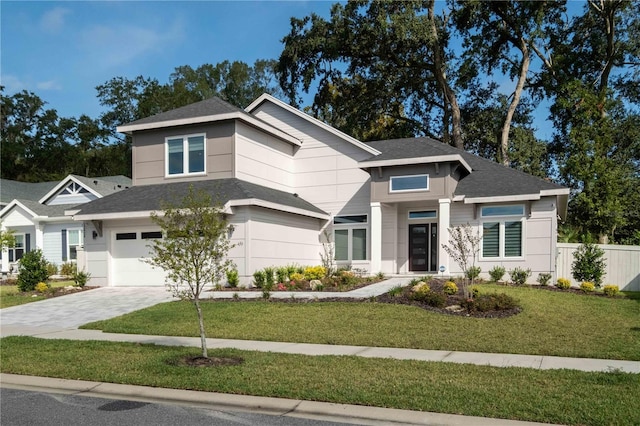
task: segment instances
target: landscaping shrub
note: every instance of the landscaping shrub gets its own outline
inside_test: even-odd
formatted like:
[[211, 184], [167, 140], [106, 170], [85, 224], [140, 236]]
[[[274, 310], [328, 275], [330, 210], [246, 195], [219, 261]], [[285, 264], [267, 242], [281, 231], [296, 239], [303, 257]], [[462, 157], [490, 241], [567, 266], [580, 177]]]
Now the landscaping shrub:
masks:
[[571, 285], [570, 280], [565, 278], [560, 278], [557, 280], [556, 287], [563, 290], [569, 289]]
[[604, 294], [608, 296], [609, 297], [614, 297], [619, 291], [619, 287], [616, 285], [610, 284], [608, 284], [604, 286], [603, 290]]
[[61, 265], [60, 270], [60, 275], [71, 276], [74, 274], [76, 266], [74, 263], [70, 262], [66, 262]]
[[277, 282], [282, 283], [284, 283], [289, 280], [288, 268], [286, 267], [280, 267], [276, 269], [276, 272]]
[[23, 292], [29, 291], [33, 291], [38, 282], [46, 281], [49, 275], [47, 269], [47, 262], [44, 258], [41, 249], [35, 249], [24, 254], [20, 260], [18, 274], [19, 272], [17, 283], [19, 290]]
[[43, 282], [39, 282], [35, 287], [35, 290], [40, 293], [44, 293], [45, 292], [49, 289], [49, 285], [47, 283]]
[[443, 308], [446, 304], [446, 297], [443, 293], [435, 292], [427, 292], [423, 297], [421, 301], [426, 304], [433, 307], [439, 308]]
[[253, 272], [254, 284], [257, 288], [263, 288], [265, 283], [265, 275], [263, 271], [260, 270]]
[[304, 280], [304, 278], [303, 274], [296, 272], [294, 272], [290, 274], [290, 280], [296, 282]]
[[472, 285], [474, 286], [471, 286], [471, 293], [473, 298], [477, 298], [480, 293], [480, 287], [476, 285]]
[[537, 282], [542, 286], [547, 286], [552, 277], [553, 276], [549, 273], [541, 273], [538, 275]]
[[519, 301], [516, 299], [504, 293], [491, 293], [487, 294], [482, 294], [473, 299], [468, 299], [461, 302], [461, 306], [470, 311], [483, 312], [501, 310], [507, 310], [519, 307]]
[[417, 285], [412, 286], [411, 291], [412, 298], [416, 299], [429, 292], [430, 292], [430, 287], [426, 282], [422, 281], [421, 281], [416, 284]]
[[458, 288], [456, 284], [452, 281], [446, 281], [443, 287], [443, 292], [446, 294], [450, 295], [454, 295], [458, 292]]
[[580, 288], [584, 293], [593, 292], [595, 289], [595, 285], [593, 282], [585, 281], [581, 283]]
[[388, 295], [391, 297], [397, 297], [401, 295], [403, 291], [403, 287], [401, 286], [397, 286], [388, 291]]
[[510, 271], [509, 270], [509, 274], [513, 283], [517, 285], [521, 285], [525, 284], [528, 278], [529, 278], [531, 274], [531, 270], [530, 269], [526, 269], [526, 270], [519, 267], [517, 267]]
[[341, 270], [338, 274], [337, 279], [338, 277], [338, 286], [341, 287], [349, 287], [354, 285], [358, 283], [358, 278], [353, 272], [346, 270]]
[[505, 273], [506, 273], [506, 269], [502, 266], [494, 266], [489, 272], [492, 281], [496, 282], [502, 281], [502, 279]]
[[73, 280], [75, 281], [76, 286], [80, 287], [84, 287], [90, 278], [91, 274], [85, 271], [77, 271], [77, 269], [73, 276]]
[[606, 264], [604, 257], [605, 252], [596, 245], [591, 243], [579, 245], [577, 252], [574, 253], [574, 260], [572, 264], [572, 275], [575, 280], [580, 281], [586, 281], [594, 283], [595, 287], [599, 288], [602, 283], [602, 278], [605, 272]]
[[239, 275], [237, 270], [235, 269], [231, 269], [226, 272], [227, 280], [228, 283], [231, 288], [235, 288], [238, 286], [239, 282]]
[[310, 280], [319, 279], [317, 280], [324, 278], [326, 274], [326, 269], [322, 266], [312, 266], [314, 267], [309, 267], [305, 268], [303, 273], [304, 277], [304, 279], [310, 281]]
[[477, 279], [481, 272], [481, 267], [479, 266], [472, 266], [467, 269], [467, 270], [465, 275], [468, 279], [473, 280]]
[[263, 270], [265, 278], [264, 288], [265, 287], [269, 287], [267, 288], [272, 289], [274, 284], [275, 284], [274, 278], [275, 268], [271, 267], [265, 267]]
[[56, 264], [54, 263], [47, 262], [47, 272], [49, 277], [57, 274], [58, 272], [58, 268]]

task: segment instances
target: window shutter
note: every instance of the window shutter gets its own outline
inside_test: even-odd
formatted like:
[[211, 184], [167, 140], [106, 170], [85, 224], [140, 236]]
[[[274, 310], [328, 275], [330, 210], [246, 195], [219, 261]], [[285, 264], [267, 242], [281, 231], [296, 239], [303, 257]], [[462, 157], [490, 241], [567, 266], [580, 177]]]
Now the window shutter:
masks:
[[483, 237], [482, 241], [483, 247], [482, 249], [483, 257], [500, 257], [499, 248], [499, 242], [500, 226], [499, 222], [488, 222], [483, 224]]
[[65, 262], [67, 261], [67, 230], [62, 228], [61, 232], [62, 250], [62, 261]]
[[519, 221], [515, 222], [505, 222], [505, 257], [520, 257], [522, 254], [522, 222]]
[[30, 240], [30, 234], [25, 234], [25, 252], [27, 252], [31, 251]]

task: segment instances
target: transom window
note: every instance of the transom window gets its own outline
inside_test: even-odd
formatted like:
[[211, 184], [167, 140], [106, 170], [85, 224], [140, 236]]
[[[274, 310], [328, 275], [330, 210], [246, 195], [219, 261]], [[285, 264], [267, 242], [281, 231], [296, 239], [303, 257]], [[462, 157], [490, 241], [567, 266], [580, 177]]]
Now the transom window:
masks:
[[511, 205], [509, 206], [490, 206], [482, 207], [481, 212], [482, 217], [492, 218], [482, 222], [482, 258], [517, 258], [523, 256], [524, 205]]
[[167, 175], [172, 176], [205, 173], [205, 134], [198, 134], [196, 135], [191, 135], [166, 138], [166, 153]]
[[367, 259], [367, 228], [368, 216], [366, 215], [353, 215], [335, 216], [333, 221], [334, 225], [335, 261], [358, 261]]
[[426, 211], [410, 211], [408, 217], [410, 219], [428, 219], [437, 218], [437, 214], [436, 210], [430, 210]]
[[425, 191], [429, 189], [429, 176], [426, 174], [418, 174], [420, 175], [398, 176], [394, 176], [390, 177], [390, 192], [398, 192], [421, 191]]

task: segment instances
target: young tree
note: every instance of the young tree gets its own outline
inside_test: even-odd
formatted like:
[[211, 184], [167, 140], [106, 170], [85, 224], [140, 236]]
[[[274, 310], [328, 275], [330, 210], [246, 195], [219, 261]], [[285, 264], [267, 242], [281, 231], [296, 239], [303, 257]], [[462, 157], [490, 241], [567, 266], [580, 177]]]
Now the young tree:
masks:
[[[480, 249], [480, 245], [481, 237], [475, 232], [469, 223], [457, 226], [453, 228], [449, 228], [450, 237], [448, 245], [444, 244], [442, 246], [447, 253], [461, 268], [465, 276], [463, 290], [466, 298], [471, 296], [470, 288], [467, 284], [468, 271], [475, 268], [476, 259]], [[472, 273], [471, 286], [474, 282], [474, 278]]]
[[151, 218], [162, 230], [164, 238], [153, 240], [151, 247], [154, 255], [145, 261], [153, 266], [159, 267], [167, 271], [166, 282], [167, 288], [174, 296], [192, 302], [197, 312], [201, 339], [202, 356], [208, 358], [203, 315], [200, 304], [200, 296], [205, 286], [218, 284], [225, 276], [226, 271], [234, 265], [227, 257], [229, 251], [234, 245], [230, 243], [228, 235], [232, 229], [220, 207], [214, 204], [210, 195], [203, 191], [195, 191], [192, 185], [179, 203], [163, 202], [161, 214], [152, 213]]

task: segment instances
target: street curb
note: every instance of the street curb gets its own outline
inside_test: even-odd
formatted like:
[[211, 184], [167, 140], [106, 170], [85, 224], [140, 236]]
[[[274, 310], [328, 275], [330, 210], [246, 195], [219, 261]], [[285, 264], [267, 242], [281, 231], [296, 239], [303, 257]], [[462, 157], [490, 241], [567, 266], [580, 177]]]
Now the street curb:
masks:
[[0, 387], [32, 391], [69, 394], [110, 399], [123, 399], [166, 404], [175, 404], [212, 409], [238, 411], [248, 411], [281, 416], [300, 417], [364, 424], [389, 424], [459, 426], [526, 426], [543, 425], [539, 423], [509, 420], [405, 410], [301, 400], [186, 390], [181, 390], [78, 380], [74, 380], [0, 373]]

